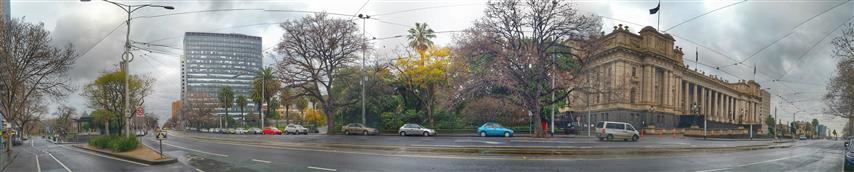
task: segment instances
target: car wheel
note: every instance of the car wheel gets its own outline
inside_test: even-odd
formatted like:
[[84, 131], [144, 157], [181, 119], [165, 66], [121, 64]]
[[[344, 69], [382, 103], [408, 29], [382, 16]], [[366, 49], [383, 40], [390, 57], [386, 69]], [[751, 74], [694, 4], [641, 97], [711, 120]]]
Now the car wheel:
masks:
[[423, 136], [429, 136], [429, 133], [425, 131], [424, 133], [423, 131]]
[[350, 132], [347, 130], [345, 130], [344, 133], [346, 135], [350, 135]]
[[363, 131], [363, 135], [367, 135], [366, 136], [368, 135], [368, 131]]
[[612, 141], [613, 139], [613, 135], [609, 134], [609, 136], [608, 134], [606, 140], [608, 141]]
[[633, 143], [634, 142], [637, 142], [639, 140], [639, 136], [638, 135], [634, 135], [632, 138]]
[[402, 130], [399, 134], [401, 135], [399, 136], [406, 136], [406, 133], [403, 131]]
[[512, 135], [508, 132], [504, 132], [504, 137], [511, 137]]
[[482, 137], [486, 137], [487, 136], [486, 132], [481, 132], [480, 135]]

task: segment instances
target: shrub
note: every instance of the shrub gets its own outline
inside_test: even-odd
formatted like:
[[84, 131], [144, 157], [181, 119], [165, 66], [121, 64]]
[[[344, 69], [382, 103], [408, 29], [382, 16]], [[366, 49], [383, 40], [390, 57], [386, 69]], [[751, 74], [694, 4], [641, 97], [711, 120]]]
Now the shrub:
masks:
[[126, 137], [118, 135], [106, 135], [104, 136], [95, 136], [89, 140], [89, 145], [99, 148], [106, 149], [110, 149], [119, 152], [123, 152], [131, 150], [136, 148], [140, 144], [135, 136]]

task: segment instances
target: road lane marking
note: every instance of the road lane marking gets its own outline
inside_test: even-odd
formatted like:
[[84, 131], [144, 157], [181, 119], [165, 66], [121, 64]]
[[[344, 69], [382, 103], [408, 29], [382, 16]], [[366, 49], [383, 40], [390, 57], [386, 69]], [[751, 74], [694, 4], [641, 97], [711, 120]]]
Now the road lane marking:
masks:
[[228, 155], [226, 155], [214, 153], [207, 152], [199, 150], [188, 148], [180, 146], [174, 145], [168, 143], [164, 143], [162, 144], [170, 146], [187, 150], [203, 153], [212, 155], [224, 157], [228, 157]]
[[40, 161], [39, 163], [38, 155], [35, 153], [31, 153], [35, 156], [35, 160], [37, 168], [37, 172], [41, 172]]
[[799, 155], [774, 159], [763, 161], [756, 162], [738, 165], [738, 166], [724, 168], [707, 170], [699, 171], [696, 172], [707, 172], [722, 171], [731, 169], [739, 167], [743, 167], [753, 165], [759, 164], [772, 162], [790, 159], [799, 157], [807, 155], [808, 154], [803, 154]]
[[194, 169], [198, 172], [205, 172], [203, 170], [196, 168]]
[[92, 155], [101, 157], [115, 160], [130, 163], [145, 166], [150, 166], [150, 165], [137, 162], [121, 159], [113, 157], [103, 155], [89, 152], [79, 150], [70, 148], [63, 146], [61, 146], [61, 147], [66, 149], [75, 151]]
[[47, 152], [50, 157], [51, 157], [57, 162], [65, 169], [69, 172], [72, 172], [72, 170], [71, 170], [54, 156], [49, 152]]
[[250, 159], [253, 161], [265, 163], [273, 163], [269, 161], [255, 159]]
[[324, 168], [319, 167], [307, 166], [307, 168], [312, 169], [318, 170], [331, 171], [337, 171], [336, 169]]

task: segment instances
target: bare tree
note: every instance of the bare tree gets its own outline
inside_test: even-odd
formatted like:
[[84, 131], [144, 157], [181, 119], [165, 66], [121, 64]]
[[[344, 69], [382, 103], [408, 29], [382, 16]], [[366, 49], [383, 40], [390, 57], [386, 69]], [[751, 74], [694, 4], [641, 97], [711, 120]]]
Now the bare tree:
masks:
[[830, 80], [827, 88], [828, 92], [824, 97], [825, 102], [829, 106], [828, 110], [830, 114], [848, 119], [854, 118], [854, 22], [846, 26], [842, 31], [842, 35], [833, 39], [832, 43], [833, 49], [833, 56], [838, 59], [837, 67], [835, 76]]
[[295, 96], [300, 96], [304, 95], [312, 97], [320, 103], [327, 118], [328, 134], [334, 134], [334, 116], [337, 112], [337, 108], [348, 103], [338, 99], [330, 93], [333, 87], [337, 87], [335, 80], [341, 76], [340, 69], [350, 66], [356, 58], [356, 53], [365, 47], [366, 40], [362, 35], [358, 34], [356, 24], [350, 20], [330, 18], [326, 13], [319, 13], [312, 16], [307, 16], [297, 20], [287, 21], [279, 26], [285, 30], [282, 40], [277, 47], [277, 52], [285, 57], [277, 64], [279, 77], [287, 86], [293, 88], [298, 92]]
[[65, 105], [59, 105], [54, 113], [54, 115], [58, 117], [55, 121], [53, 129], [59, 136], [59, 140], [65, 140], [66, 136], [72, 128], [72, 119], [77, 113], [75, 108]]
[[[510, 100], [535, 115], [533, 120], [538, 122], [542, 120], [540, 113], [542, 108], [565, 99], [574, 87], [571, 82], [582, 68], [582, 55], [590, 53], [579, 52], [579, 47], [570, 47], [573, 41], [584, 40], [596, 36], [601, 29], [601, 19], [597, 16], [580, 14], [574, 6], [566, 1], [520, 0], [500, 0], [488, 2], [484, 17], [475, 22], [475, 26], [467, 30], [459, 41], [461, 53], [472, 62], [480, 66], [479, 77], [473, 77], [476, 81], [469, 82], [468, 89], [499, 91], [507, 95]], [[541, 125], [535, 125], [535, 137], [543, 137], [545, 133]], [[545, 98], [553, 93], [560, 94], [553, 100]]]
[[44, 24], [36, 24], [26, 23], [18, 19], [8, 21], [3, 19], [0, 23], [0, 70], [0, 107], [0, 113], [5, 120], [20, 125], [26, 115], [22, 115], [29, 102], [38, 95], [56, 98], [64, 97], [74, 89], [68, 83], [67, 73], [78, 56], [70, 44], [64, 48], [58, 48], [51, 45], [50, 33], [44, 29]]
[[215, 120], [216, 110], [219, 106], [217, 99], [211, 96], [208, 92], [198, 91], [192, 91], [188, 93], [187, 99], [182, 105], [184, 117], [185, 118], [181, 120], [186, 120], [190, 125], [198, 128], [210, 126], [208, 125]]

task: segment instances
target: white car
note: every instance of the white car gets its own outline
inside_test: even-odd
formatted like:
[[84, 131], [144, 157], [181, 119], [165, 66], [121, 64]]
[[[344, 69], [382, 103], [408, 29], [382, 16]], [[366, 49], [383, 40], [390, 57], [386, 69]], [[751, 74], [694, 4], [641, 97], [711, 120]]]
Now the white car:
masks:
[[426, 128], [417, 124], [405, 124], [399, 128], [399, 132], [400, 136], [415, 135], [430, 136], [434, 136], [438, 134], [435, 130]]
[[625, 141], [635, 141], [639, 140], [639, 132], [631, 124], [622, 122], [606, 121], [599, 121], [595, 127], [597, 132], [596, 133], [598, 140], [607, 140], [609, 141], [617, 139], [621, 139]]
[[235, 134], [245, 134], [249, 131], [243, 128], [236, 128], [234, 131]]
[[283, 131], [285, 135], [292, 134], [299, 134], [308, 135], [308, 129], [300, 125], [294, 124], [289, 124], [285, 129], [284, 131]]
[[251, 127], [248, 131], [248, 133], [255, 134], [262, 134], [263, 131], [261, 129], [254, 127], [252, 129]]

